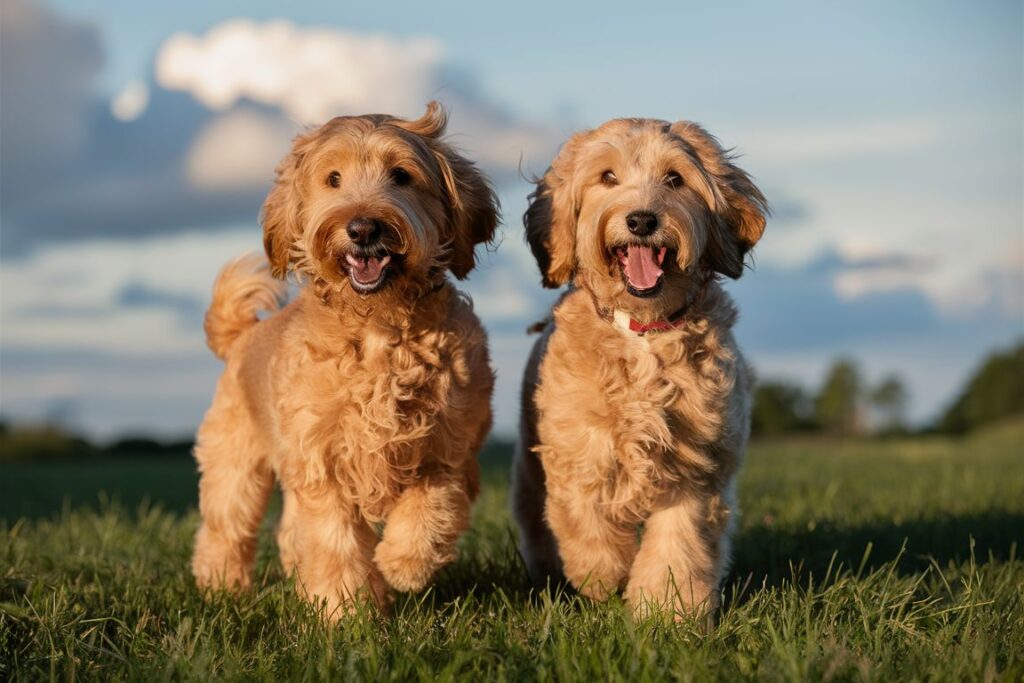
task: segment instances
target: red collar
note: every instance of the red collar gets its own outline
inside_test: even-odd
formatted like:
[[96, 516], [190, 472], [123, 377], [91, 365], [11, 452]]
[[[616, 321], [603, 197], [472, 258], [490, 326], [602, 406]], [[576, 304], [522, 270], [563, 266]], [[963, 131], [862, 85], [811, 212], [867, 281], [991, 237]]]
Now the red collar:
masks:
[[649, 332], [660, 332], [669, 331], [681, 328], [686, 322], [690, 311], [702, 301], [710, 284], [714, 279], [714, 273], [708, 270], [700, 289], [694, 298], [680, 309], [666, 318], [644, 323], [633, 318], [624, 311], [616, 309], [612, 313], [612, 322], [616, 325], [642, 336]]
[[687, 319], [687, 314], [693, 304], [684, 307], [669, 317], [645, 323], [639, 321], [633, 318], [625, 311], [617, 309], [612, 312], [611, 321], [615, 326], [642, 336], [650, 332], [662, 332], [678, 329], [684, 325]]
[[689, 306], [685, 307], [667, 319], [657, 320], [647, 323], [642, 323], [632, 318], [629, 319], [628, 328], [631, 331], [641, 335], [654, 331], [665, 331], [677, 329], [683, 325], [686, 320], [686, 316]]

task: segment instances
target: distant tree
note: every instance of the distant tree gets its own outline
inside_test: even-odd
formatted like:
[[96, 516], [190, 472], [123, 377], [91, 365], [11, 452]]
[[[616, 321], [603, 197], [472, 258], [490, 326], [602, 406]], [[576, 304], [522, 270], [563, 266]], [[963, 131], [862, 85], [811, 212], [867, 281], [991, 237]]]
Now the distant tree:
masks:
[[902, 380], [894, 374], [890, 374], [883, 379], [879, 385], [872, 390], [869, 398], [872, 405], [881, 416], [878, 432], [891, 434], [906, 431], [905, 413], [908, 401], [908, 392]]
[[828, 432], [838, 435], [852, 435], [863, 432], [863, 423], [861, 406], [862, 390], [862, 382], [859, 369], [853, 361], [848, 359], [840, 359], [834, 363], [828, 372], [821, 388], [814, 402], [814, 413], [816, 421]]
[[784, 381], [768, 381], [759, 383], [755, 388], [751, 430], [754, 435], [763, 436], [773, 436], [811, 430], [815, 428], [812, 402], [806, 391], [799, 385]]
[[9, 425], [0, 436], [0, 462], [38, 458], [68, 458], [95, 454], [96, 448], [85, 439], [69, 433], [59, 426], [43, 424], [41, 425]]
[[964, 389], [940, 420], [938, 426], [941, 432], [964, 433], [982, 426], [1010, 416], [1024, 414], [1024, 342], [1008, 351], [992, 353], [969, 381]]

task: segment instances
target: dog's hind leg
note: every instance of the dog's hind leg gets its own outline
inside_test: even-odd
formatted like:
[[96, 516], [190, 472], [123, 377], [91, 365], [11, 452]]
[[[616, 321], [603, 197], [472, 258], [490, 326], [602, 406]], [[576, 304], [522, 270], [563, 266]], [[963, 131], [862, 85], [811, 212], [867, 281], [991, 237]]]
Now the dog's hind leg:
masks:
[[282, 490], [282, 511], [277, 531], [276, 537], [281, 565], [285, 573], [290, 576], [294, 573], [297, 562], [296, 534], [297, 514], [297, 504], [294, 494]]
[[533, 348], [525, 370], [521, 390], [520, 431], [514, 454], [511, 497], [512, 511], [519, 531], [518, 546], [532, 583], [536, 586], [541, 587], [564, 583], [565, 579], [556, 541], [545, 518], [547, 492], [543, 467], [533, 448], [539, 444], [537, 433], [537, 413], [534, 395], [539, 382], [539, 371], [553, 327], [549, 321]]
[[513, 468], [512, 497], [513, 515], [517, 524], [519, 534], [518, 545], [532, 583], [539, 587], [563, 583], [565, 578], [555, 539], [544, 517], [546, 498], [543, 468], [536, 454], [530, 451], [522, 436], [517, 444]]
[[533, 347], [524, 375], [521, 392], [520, 432], [514, 455], [511, 498], [513, 515], [519, 531], [518, 546], [531, 580], [535, 586], [542, 587], [563, 583], [565, 579], [556, 541], [545, 518], [546, 496], [545, 475], [542, 464], [533, 449], [539, 442], [537, 434], [537, 413], [534, 397], [538, 384], [539, 370], [553, 327], [549, 322]]
[[241, 394], [226, 376], [220, 384], [212, 406], [199, 430], [194, 454], [201, 474], [199, 493], [202, 521], [195, 540], [192, 569], [198, 585], [204, 588], [245, 589], [251, 584], [250, 574], [256, 551], [258, 532], [273, 485], [273, 474], [267, 462], [258, 436], [245, 409], [237, 399]]

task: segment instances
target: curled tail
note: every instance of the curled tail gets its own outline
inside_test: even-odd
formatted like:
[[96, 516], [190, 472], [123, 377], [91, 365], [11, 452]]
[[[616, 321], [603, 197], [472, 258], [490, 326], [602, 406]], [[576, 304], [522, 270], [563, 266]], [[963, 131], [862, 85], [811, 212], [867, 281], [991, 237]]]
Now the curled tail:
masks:
[[241, 334], [259, 321], [257, 314], [261, 311], [273, 312], [279, 309], [286, 293], [286, 283], [272, 278], [266, 258], [261, 255], [250, 253], [230, 261], [220, 272], [214, 285], [212, 301], [206, 313], [204, 325], [208, 345], [217, 357], [222, 359], [226, 357], [231, 347]]

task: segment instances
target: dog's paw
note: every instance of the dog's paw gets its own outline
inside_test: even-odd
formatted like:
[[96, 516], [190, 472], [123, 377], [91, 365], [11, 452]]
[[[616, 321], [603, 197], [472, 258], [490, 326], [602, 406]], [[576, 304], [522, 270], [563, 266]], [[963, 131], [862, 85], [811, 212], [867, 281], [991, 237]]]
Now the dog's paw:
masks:
[[407, 592], [417, 592], [425, 588], [439, 567], [454, 558], [454, 552], [448, 556], [440, 555], [432, 548], [418, 548], [409, 543], [400, 544], [386, 538], [377, 545], [374, 559], [376, 564], [387, 583], [398, 591]]
[[626, 581], [629, 568], [628, 562], [613, 552], [600, 552], [596, 546], [590, 548], [586, 555], [578, 549], [563, 559], [565, 576], [579, 593], [593, 600], [603, 601], [621, 590]]
[[624, 596], [634, 618], [639, 621], [654, 618], [669, 618], [678, 623], [694, 623], [709, 632], [713, 629], [715, 613], [717, 606], [717, 596], [709, 590], [702, 590], [697, 592], [680, 590], [675, 585], [661, 586], [654, 588], [641, 586], [632, 581], [627, 587]]
[[603, 578], [588, 574], [578, 578], [574, 582], [570, 577], [570, 581], [579, 594], [596, 601], [605, 601], [620, 590], [619, 582], [613, 577]]
[[229, 563], [214, 563], [195, 559], [192, 565], [192, 571], [199, 589], [212, 591], [225, 590], [233, 592], [242, 592], [248, 590], [251, 586], [251, 578], [245, 567], [237, 564]]
[[209, 590], [227, 590], [238, 592], [251, 588], [250, 569], [255, 548], [254, 544], [230, 542], [222, 536], [213, 532], [204, 524], [198, 531], [191, 563], [192, 572], [200, 589]]
[[350, 593], [327, 589], [312, 592], [297, 585], [298, 593], [313, 606], [322, 621], [329, 624], [337, 623], [347, 617], [363, 614], [374, 610], [383, 615], [390, 615], [394, 596], [382, 586], [373, 587], [365, 586], [354, 593]]

